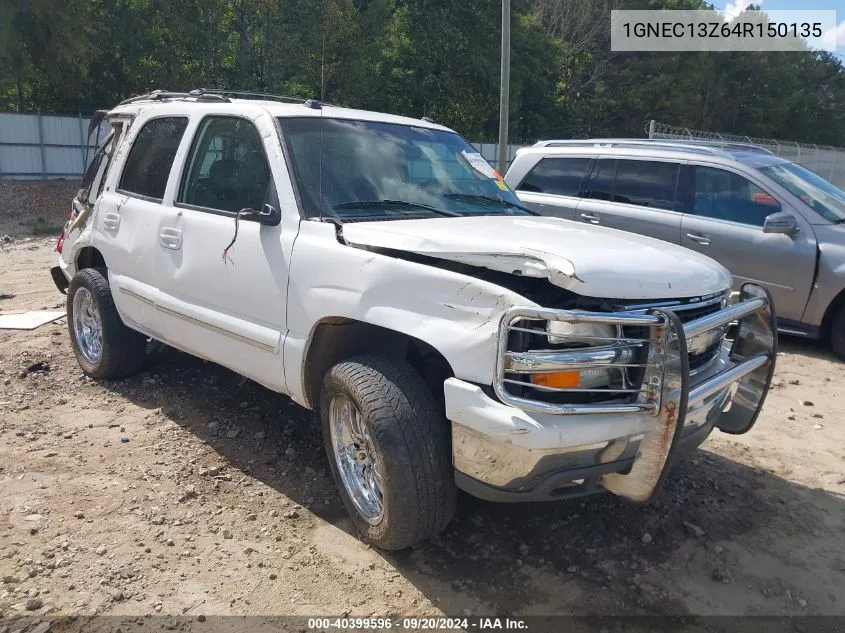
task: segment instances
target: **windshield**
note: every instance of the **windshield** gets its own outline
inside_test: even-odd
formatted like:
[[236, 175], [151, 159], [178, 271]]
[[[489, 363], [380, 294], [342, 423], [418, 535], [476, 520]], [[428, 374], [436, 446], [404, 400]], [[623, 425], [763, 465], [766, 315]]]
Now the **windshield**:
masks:
[[845, 192], [811, 171], [794, 163], [786, 163], [761, 168], [761, 171], [770, 177], [830, 221], [840, 223], [845, 222]]
[[295, 118], [279, 118], [306, 216], [331, 217], [340, 220], [395, 219], [481, 215], [524, 215], [528, 213], [497, 172], [458, 134], [422, 127], [366, 121], [311, 117]]

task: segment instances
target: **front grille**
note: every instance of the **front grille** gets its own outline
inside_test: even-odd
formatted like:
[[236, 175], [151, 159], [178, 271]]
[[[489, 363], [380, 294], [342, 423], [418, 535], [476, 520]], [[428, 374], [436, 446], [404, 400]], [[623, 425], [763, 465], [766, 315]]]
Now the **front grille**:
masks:
[[[684, 324], [697, 319], [719, 311], [727, 304], [727, 294], [721, 293], [692, 299], [662, 302], [650, 302], [646, 304], [631, 304], [614, 306], [615, 310], [637, 313], [641, 313], [653, 308], [658, 308], [674, 312]], [[690, 350], [688, 358], [690, 372], [695, 372], [706, 366], [719, 354], [724, 336], [727, 332], [727, 327], [724, 327], [721, 336], [716, 336], [714, 341], [701, 350]]]

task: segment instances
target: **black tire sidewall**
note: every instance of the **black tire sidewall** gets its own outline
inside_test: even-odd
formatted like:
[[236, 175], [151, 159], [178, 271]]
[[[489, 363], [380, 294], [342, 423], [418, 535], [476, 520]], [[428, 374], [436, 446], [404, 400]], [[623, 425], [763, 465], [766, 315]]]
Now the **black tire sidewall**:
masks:
[[[395, 488], [390, 478], [390, 465], [385, 463], [383, 440], [384, 432], [376, 428], [370, 419], [369, 412], [363, 409], [357, 393], [331, 370], [325, 377], [320, 398], [320, 415], [324, 441], [331, 470], [341, 496], [342, 502], [358, 531], [368, 541], [381, 542], [391, 527], [390, 517], [393, 506], [391, 502], [391, 491]], [[332, 397], [337, 394], [342, 394], [349, 398], [360, 411], [362, 424], [366, 424], [375, 447], [377, 466], [383, 478], [384, 512], [380, 521], [376, 524], [369, 523], [361, 515], [344, 487], [332, 444], [329, 414], [329, 407]]]
[[845, 304], [838, 309], [831, 326], [830, 337], [830, 344], [835, 354], [840, 360], [845, 361]]
[[[71, 281], [67, 297], [67, 321], [72, 348], [77, 361], [85, 374], [91, 376], [97, 376], [103, 364], [106, 352], [106, 347], [105, 325], [103, 317], [103, 307], [98, 287], [94, 277], [102, 277], [101, 273], [94, 269], [83, 269], [76, 274]], [[85, 288], [92, 295], [92, 299], [99, 316], [103, 333], [102, 349], [99, 362], [94, 365], [88, 362], [81, 353], [76, 336], [74, 325], [74, 299], [79, 288]]]
[[[106, 269], [85, 268], [79, 271], [72, 279], [68, 289], [67, 307], [69, 336], [74, 354], [81, 369], [87, 376], [98, 379], [116, 379], [132, 375], [140, 369], [145, 358], [146, 336], [126, 326], [121, 319], [114, 303], [108, 280], [108, 273]], [[91, 293], [93, 303], [99, 315], [102, 332], [102, 350], [98, 364], [89, 363], [80, 352], [73, 325], [74, 309], [74, 299], [79, 288], [84, 288]]]
[[[453, 514], [456, 493], [452, 476], [448, 424], [423, 380], [408, 364], [371, 356], [361, 356], [338, 363], [326, 374], [320, 391], [319, 414], [327, 456], [343, 503], [363, 540], [385, 550], [400, 550], [426, 539], [444, 527]], [[331, 440], [329, 405], [334, 394], [343, 394], [354, 403], [368, 429], [375, 449], [377, 465], [382, 478], [384, 513], [378, 524], [370, 524], [359, 513], [343, 485]], [[433, 436], [443, 433], [424, 447], [404, 436], [403, 429], [411, 417]], [[372, 382], [354, 375], [361, 370], [378, 379], [384, 389], [376, 395], [382, 411], [374, 412], [370, 407], [374, 399]], [[429, 514], [435, 512], [443, 519], [438, 525]], [[387, 410], [387, 404], [396, 408]]]

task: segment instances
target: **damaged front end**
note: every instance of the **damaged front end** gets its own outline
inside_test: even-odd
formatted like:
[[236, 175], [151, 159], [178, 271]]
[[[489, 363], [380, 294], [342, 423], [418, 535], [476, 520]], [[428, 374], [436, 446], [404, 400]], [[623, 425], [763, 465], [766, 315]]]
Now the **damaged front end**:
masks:
[[[635, 502], [646, 503], [658, 492], [678, 450], [683, 446], [697, 446], [714, 427], [729, 433], [746, 433], [756, 420], [771, 382], [777, 351], [775, 319], [769, 293], [758, 285], [744, 284], [739, 302], [728, 307], [726, 297], [667, 307], [629, 308], [615, 312], [512, 307], [501, 319], [494, 389], [495, 397], [453, 379], [446, 384], [447, 417], [453, 422], [453, 449], [457, 483], [476, 496], [502, 501], [550, 499], [603, 489]], [[730, 325], [737, 322], [733, 342], [724, 339]]]

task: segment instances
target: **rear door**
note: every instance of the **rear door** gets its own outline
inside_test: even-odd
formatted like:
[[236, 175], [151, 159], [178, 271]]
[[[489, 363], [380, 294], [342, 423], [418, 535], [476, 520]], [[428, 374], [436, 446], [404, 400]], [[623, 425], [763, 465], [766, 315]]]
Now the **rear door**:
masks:
[[644, 160], [620, 157], [600, 157], [595, 163], [576, 213], [576, 220], [635, 233], [678, 244], [680, 237], [681, 216], [679, 203], [676, 198], [677, 183], [680, 164], [676, 161]]
[[156, 258], [157, 228], [163, 213], [162, 200], [178, 148], [188, 123], [187, 116], [159, 116], [140, 123], [130, 129], [125, 142], [118, 145], [114, 158], [114, 168], [108, 172], [102, 194], [98, 199], [91, 241], [102, 253], [108, 266], [110, 286], [115, 303], [123, 320], [137, 329], [157, 336], [154, 306], [158, 291], [156, 277]]
[[553, 216], [571, 220], [575, 219], [575, 212], [584, 183], [594, 157], [588, 156], [547, 156], [542, 158], [516, 187], [516, 192], [521, 201], [528, 207], [542, 215]]
[[[710, 256], [730, 270], [733, 276], [734, 289], [738, 290], [743, 283], [752, 282], [766, 287], [772, 296], [778, 318], [800, 321], [812, 287], [816, 260], [816, 240], [811, 227], [801, 214], [777, 199], [760, 184], [741, 174], [715, 166], [688, 165], [683, 170], [681, 187], [685, 213], [682, 222], [682, 245]], [[799, 223], [800, 230], [793, 235], [763, 233], [765, 217], [780, 211], [790, 212]]]

